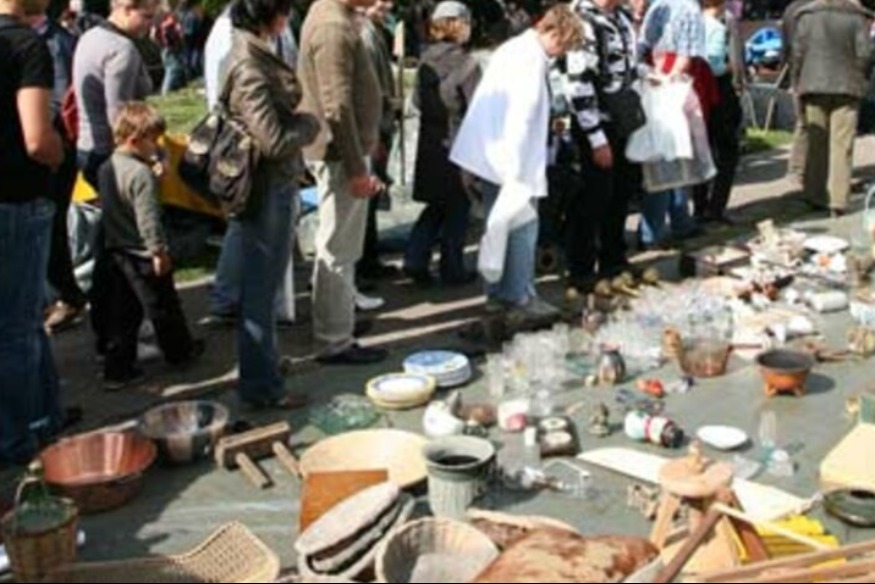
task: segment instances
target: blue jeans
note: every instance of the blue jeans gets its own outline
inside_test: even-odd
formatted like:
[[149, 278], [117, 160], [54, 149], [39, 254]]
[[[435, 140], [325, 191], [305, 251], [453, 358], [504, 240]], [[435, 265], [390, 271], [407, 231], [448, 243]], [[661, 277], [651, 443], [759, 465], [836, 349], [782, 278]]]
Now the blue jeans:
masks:
[[287, 267], [290, 255], [290, 239], [292, 235], [292, 199], [296, 195], [294, 186], [288, 181], [281, 185], [272, 185], [251, 215], [231, 222], [237, 224], [241, 240], [242, 261], [238, 264], [240, 287], [240, 320], [238, 325], [239, 393], [243, 400], [256, 405], [268, 403], [283, 396], [285, 391], [283, 378], [279, 370], [279, 359], [276, 336], [276, 313], [274, 296]]
[[162, 58], [164, 69], [164, 75], [161, 92], [162, 96], [186, 86], [187, 81], [187, 70], [183, 54], [166, 49], [162, 50]]
[[430, 203], [423, 209], [410, 234], [405, 255], [405, 269], [411, 272], [428, 272], [433, 249], [436, 242], [440, 241], [440, 272], [443, 282], [456, 283], [463, 281], [467, 274], [464, 259], [464, 249], [467, 231], [470, 205], [466, 197], [463, 202], [451, 206], [439, 203]]
[[[493, 284], [487, 284], [486, 290], [488, 298], [494, 298], [518, 306], [524, 305], [536, 296], [534, 284], [536, 256], [539, 223], [536, 219], [513, 230], [509, 235], [503, 273], [500, 281]], [[480, 183], [480, 189], [483, 195], [486, 212], [488, 216], [498, 197], [500, 186], [485, 181]]]
[[55, 204], [46, 199], [40, 199], [34, 202], [18, 204], [0, 204], [0, 460], [25, 463], [36, 453], [40, 441], [49, 437], [59, 429], [61, 414], [58, 380], [50, 345], [43, 327], [43, 311], [45, 299], [45, 282]]
[[[240, 280], [244, 259], [242, 255], [242, 231], [240, 221], [229, 221], [227, 226], [218, 260], [213, 284], [210, 293], [210, 313], [214, 315], [227, 316], [238, 315], [240, 303]], [[294, 295], [292, 287], [284, 282], [294, 275], [285, 275], [281, 284], [277, 289], [274, 300], [277, 313], [277, 319], [281, 321], [294, 319]], [[294, 214], [293, 207], [295, 203], [293, 198], [288, 209], [292, 227], [294, 224]], [[293, 244], [293, 237], [289, 237], [289, 258]]]
[[690, 233], [696, 226], [690, 214], [688, 191], [684, 187], [658, 193], [645, 193], [641, 199], [641, 219], [639, 224], [638, 237], [640, 242], [647, 245], [659, 243], [667, 238], [667, 231], [666, 216], [670, 218], [670, 230], [674, 236], [682, 237]]

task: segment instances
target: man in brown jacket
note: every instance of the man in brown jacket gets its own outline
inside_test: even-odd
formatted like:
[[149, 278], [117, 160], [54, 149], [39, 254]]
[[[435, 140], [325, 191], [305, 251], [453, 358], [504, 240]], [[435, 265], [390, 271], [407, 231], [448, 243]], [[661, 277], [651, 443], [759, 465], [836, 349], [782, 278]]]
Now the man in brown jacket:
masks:
[[317, 181], [319, 192], [319, 225], [316, 237], [316, 255], [313, 280], [313, 315], [314, 335], [320, 346], [318, 360], [324, 363], [364, 364], [379, 361], [387, 356], [386, 350], [359, 346], [354, 337], [355, 319], [355, 264], [361, 257], [367, 217], [368, 199], [378, 194], [385, 186], [370, 173], [368, 157], [377, 143], [382, 110], [382, 95], [373, 65], [356, 26], [356, 9], [369, 7], [376, 0], [315, 0], [302, 27], [298, 69], [304, 97], [300, 109], [315, 114], [323, 127], [315, 142], [304, 150], [306, 160]]

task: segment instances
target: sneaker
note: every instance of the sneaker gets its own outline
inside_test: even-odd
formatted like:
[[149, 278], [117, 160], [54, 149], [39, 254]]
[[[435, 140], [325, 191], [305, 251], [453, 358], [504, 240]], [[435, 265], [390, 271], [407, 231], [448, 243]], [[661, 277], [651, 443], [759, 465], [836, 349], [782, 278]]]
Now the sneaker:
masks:
[[45, 330], [49, 334], [53, 334], [72, 327], [82, 322], [85, 311], [85, 306], [77, 307], [62, 301], [58, 301], [48, 309], [44, 323]]
[[371, 311], [376, 310], [384, 306], [385, 302], [383, 298], [367, 296], [356, 290], [355, 295], [355, 304], [357, 309], [361, 311]]
[[142, 369], [134, 368], [126, 376], [118, 378], [104, 378], [103, 387], [106, 392], [116, 392], [121, 390], [138, 384], [145, 380], [145, 374]]

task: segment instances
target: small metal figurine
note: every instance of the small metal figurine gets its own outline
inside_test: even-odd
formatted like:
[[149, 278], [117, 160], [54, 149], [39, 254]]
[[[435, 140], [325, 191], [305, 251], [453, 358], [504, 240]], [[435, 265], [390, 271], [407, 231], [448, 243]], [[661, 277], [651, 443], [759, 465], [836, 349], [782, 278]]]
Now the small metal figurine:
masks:
[[605, 437], [611, 433], [609, 418], [610, 413], [608, 408], [605, 404], [600, 402], [594, 409], [590, 418], [590, 422], [588, 430], [591, 435], [599, 437]]

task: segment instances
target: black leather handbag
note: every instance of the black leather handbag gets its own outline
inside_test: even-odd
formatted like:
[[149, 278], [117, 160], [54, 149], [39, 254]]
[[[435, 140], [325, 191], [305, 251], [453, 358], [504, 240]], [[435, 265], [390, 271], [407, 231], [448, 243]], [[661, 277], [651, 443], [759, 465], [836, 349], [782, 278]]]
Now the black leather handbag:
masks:
[[250, 205], [254, 172], [259, 161], [259, 153], [253, 140], [242, 123], [232, 117], [228, 108], [231, 83], [238, 64], [229, 73], [218, 102], [213, 111], [206, 115], [191, 132], [187, 146], [178, 167], [180, 178], [193, 190], [210, 202], [219, 207], [227, 218], [234, 218], [245, 214]]

